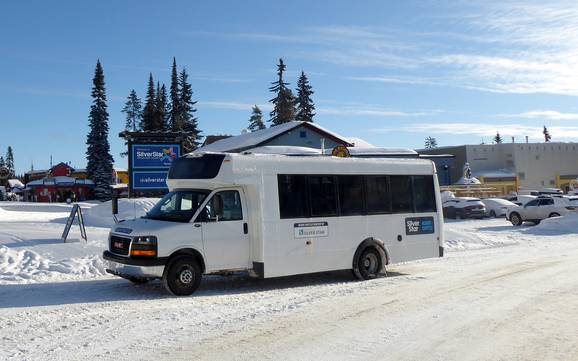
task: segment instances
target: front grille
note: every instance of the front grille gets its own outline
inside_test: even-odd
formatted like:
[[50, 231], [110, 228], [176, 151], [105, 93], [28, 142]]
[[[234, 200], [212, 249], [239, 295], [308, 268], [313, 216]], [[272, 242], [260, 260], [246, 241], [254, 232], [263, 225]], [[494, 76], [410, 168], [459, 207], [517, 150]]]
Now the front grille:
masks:
[[111, 235], [110, 240], [110, 251], [113, 253], [120, 255], [127, 255], [129, 254], [129, 250], [131, 239], [127, 238], [120, 237], [113, 235]]

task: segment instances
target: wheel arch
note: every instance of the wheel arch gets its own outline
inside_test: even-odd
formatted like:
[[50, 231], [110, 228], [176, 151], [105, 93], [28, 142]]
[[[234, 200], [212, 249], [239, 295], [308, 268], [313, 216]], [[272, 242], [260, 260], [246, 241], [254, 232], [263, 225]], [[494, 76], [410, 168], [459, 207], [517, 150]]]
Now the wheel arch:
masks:
[[390, 264], [390, 253], [382, 240], [373, 237], [369, 237], [362, 241], [358, 246], [354, 254], [352, 262], [352, 268], [355, 269], [359, 258], [361, 254], [366, 248], [371, 247], [376, 248], [380, 254], [382, 259], [382, 263], [384, 266]]
[[[180, 248], [182, 249], [175, 250], [168, 258], [166, 265], [169, 265], [172, 261], [178, 257], [183, 256], [190, 256], [194, 258], [199, 264], [201, 268], [202, 273], [204, 274], [206, 270], [206, 266], [205, 263], [204, 258], [201, 253], [197, 250], [193, 248]], [[166, 271], [166, 266], [165, 268], [165, 273]]]

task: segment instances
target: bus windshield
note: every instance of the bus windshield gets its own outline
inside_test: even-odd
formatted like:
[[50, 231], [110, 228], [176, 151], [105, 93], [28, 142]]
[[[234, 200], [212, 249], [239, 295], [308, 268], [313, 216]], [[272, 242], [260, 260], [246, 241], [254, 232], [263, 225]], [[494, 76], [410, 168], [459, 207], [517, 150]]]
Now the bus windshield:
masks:
[[191, 219], [198, 208], [206, 197], [210, 192], [207, 190], [188, 190], [186, 191], [177, 191], [171, 192], [164, 196], [143, 218], [157, 220], [175, 222], [188, 223]]

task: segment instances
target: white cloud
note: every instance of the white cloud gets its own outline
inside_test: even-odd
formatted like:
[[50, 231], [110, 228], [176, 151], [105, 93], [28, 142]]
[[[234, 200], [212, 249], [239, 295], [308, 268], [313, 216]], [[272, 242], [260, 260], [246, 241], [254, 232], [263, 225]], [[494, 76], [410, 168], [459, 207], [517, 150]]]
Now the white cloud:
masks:
[[[423, 123], [412, 124], [399, 127], [388, 127], [375, 129], [372, 131], [386, 132], [401, 131], [414, 133], [416, 132], [433, 135], [442, 134], [460, 136], [473, 136], [485, 138], [494, 137], [499, 130], [500, 135], [504, 137], [509, 137], [513, 136], [520, 140], [527, 136], [531, 139], [538, 140], [543, 139], [543, 128], [539, 126], [531, 126], [520, 124], [495, 124], [479, 123], [461, 122], [459, 123], [439, 123], [435, 124]], [[578, 126], [556, 126], [552, 127], [547, 127], [554, 140], [574, 140], [578, 139]]]
[[534, 110], [515, 114], [504, 114], [497, 116], [504, 118], [522, 118], [527, 119], [560, 120], [578, 120], [578, 113], [564, 113], [552, 110]]

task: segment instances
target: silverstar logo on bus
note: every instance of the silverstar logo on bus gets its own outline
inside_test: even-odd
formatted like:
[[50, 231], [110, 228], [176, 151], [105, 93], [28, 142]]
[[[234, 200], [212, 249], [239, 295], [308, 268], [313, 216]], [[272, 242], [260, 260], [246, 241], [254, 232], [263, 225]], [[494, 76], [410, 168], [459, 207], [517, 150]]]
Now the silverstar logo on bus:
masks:
[[429, 234], [434, 233], [434, 222], [433, 217], [414, 217], [405, 219], [406, 235], [412, 235]]

